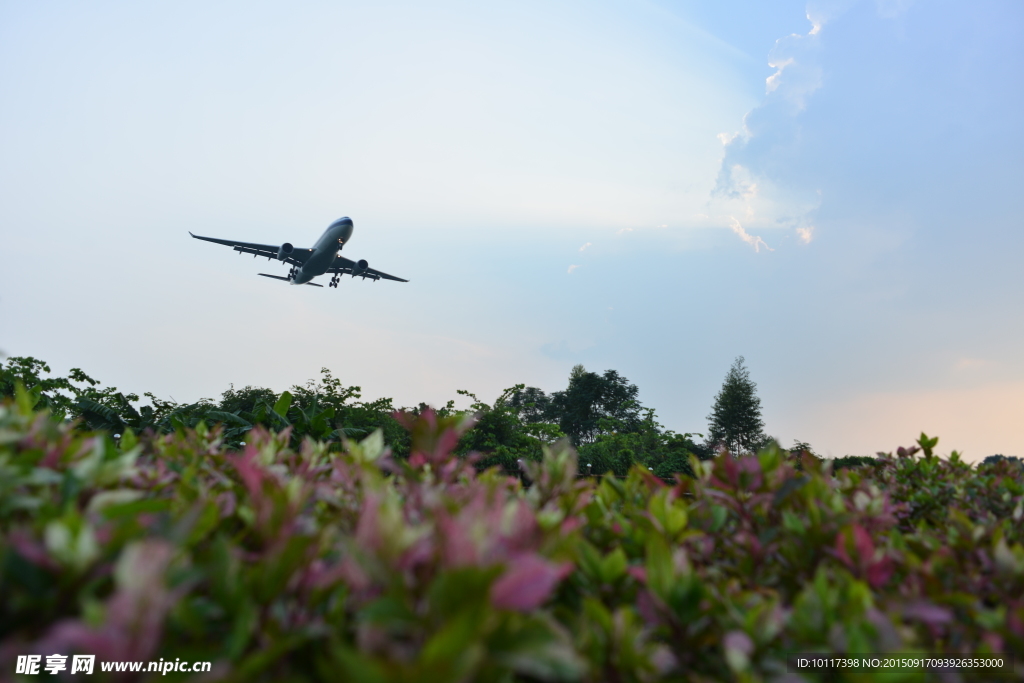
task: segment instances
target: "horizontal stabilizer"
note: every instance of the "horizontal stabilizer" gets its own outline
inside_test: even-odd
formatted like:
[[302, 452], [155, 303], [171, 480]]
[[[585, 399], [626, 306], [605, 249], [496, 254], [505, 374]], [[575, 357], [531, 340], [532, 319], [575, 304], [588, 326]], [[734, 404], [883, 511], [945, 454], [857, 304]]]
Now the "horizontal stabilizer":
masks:
[[[269, 274], [259, 273], [259, 275], [266, 277], [290, 282], [290, 278], [274, 275]], [[311, 282], [308, 282], [304, 284], [323, 288], [323, 285]]]

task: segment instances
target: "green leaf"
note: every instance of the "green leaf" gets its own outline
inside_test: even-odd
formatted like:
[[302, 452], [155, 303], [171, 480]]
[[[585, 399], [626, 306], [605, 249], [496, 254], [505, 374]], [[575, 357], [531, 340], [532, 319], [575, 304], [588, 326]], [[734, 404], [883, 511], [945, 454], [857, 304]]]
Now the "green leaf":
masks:
[[488, 592], [492, 582], [502, 570], [501, 566], [486, 568], [468, 567], [444, 572], [435, 579], [429, 588], [428, 597], [432, 612], [438, 614], [452, 614], [476, 602], [488, 601]]
[[298, 633], [285, 636], [271, 643], [269, 647], [261, 648], [241, 661], [233, 673], [232, 680], [239, 681], [247, 681], [252, 679], [282, 658], [291, 651], [296, 649], [308, 639], [305, 633]]
[[273, 411], [282, 418], [284, 418], [287, 422], [287, 413], [292, 404], [293, 398], [292, 394], [285, 390], [278, 399], [273, 407]]
[[930, 438], [922, 431], [918, 443], [924, 452], [926, 458], [933, 458], [933, 450], [939, 441], [938, 437]]
[[477, 643], [482, 634], [482, 627], [486, 612], [482, 604], [478, 604], [472, 609], [466, 609], [449, 621], [427, 641], [421, 652], [420, 660], [429, 667], [441, 665], [445, 668], [454, 668], [452, 680], [461, 680], [479, 661], [484, 653]]
[[688, 519], [684, 501], [672, 498], [673, 490], [667, 487], [658, 491], [652, 496], [648, 505], [648, 510], [653, 518], [658, 522], [666, 534], [671, 538], [675, 536], [686, 527]]
[[625, 574], [628, 566], [628, 561], [625, 553], [622, 547], [618, 547], [602, 559], [600, 563], [599, 573], [602, 581], [609, 584], [613, 583]]
[[123, 453], [132, 450], [138, 443], [138, 439], [134, 431], [130, 428], [126, 428], [118, 444]]
[[806, 526], [803, 520], [799, 516], [788, 510], [782, 511], [783, 525], [786, 530], [799, 535], [806, 533]]
[[40, 400], [42, 391], [40, 386], [36, 386], [31, 389], [26, 389], [19, 380], [15, 385], [15, 396], [16, 404], [20, 412], [25, 415], [31, 414], [33, 410]]
[[169, 509], [171, 505], [172, 501], [165, 499], [154, 499], [153, 498], [132, 502], [113, 504], [102, 508], [102, 514], [109, 519], [114, 519], [124, 517], [136, 517], [140, 514], [161, 512]]
[[244, 652], [258, 621], [258, 613], [255, 605], [251, 600], [247, 600], [238, 605], [234, 614], [233, 624], [226, 640], [228, 658], [236, 659]]
[[729, 512], [726, 507], [719, 505], [713, 505], [711, 509], [712, 517], [712, 522], [710, 530], [712, 533], [716, 533], [723, 527], [727, 520]]
[[662, 536], [654, 534], [650, 534], [647, 540], [646, 547], [646, 563], [645, 563], [647, 583], [650, 590], [664, 599], [668, 596], [674, 576], [671, 550]]
[[602, 559], [597, 549], [586, 540], [581, 538], [577, 548], [577, 563], [581, 570], [589, 577], [595, 580], [602, 581]]

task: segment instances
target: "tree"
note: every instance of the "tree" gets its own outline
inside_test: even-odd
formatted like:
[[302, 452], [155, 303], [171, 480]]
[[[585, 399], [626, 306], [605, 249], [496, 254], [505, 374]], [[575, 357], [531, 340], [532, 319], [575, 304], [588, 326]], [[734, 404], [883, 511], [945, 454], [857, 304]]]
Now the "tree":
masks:
[[[472, 429], [463, 434], [455, 451], [461, 455], [473, 452], [480, 453], [483, 457], [475, 464], [480, 470], [497, 465], [501, 466], [509, 474], [519, 473], [518, 461], [523, 460], [541, 461], [544, 446], [564, 437], [556, 425], [538, 421], [524, 422], [524, 416], [522, 397], [526, 388], [521, 384], [505, 390], [491, 406], [483, 402], [474, 394], [463, 389], [457, 392], [473, 400], [470, 410], [476, 413], [477, 421]], [[531, 387], [535, 393], [541, 391]]]
[[551, 400], [544, 391], [536, 387], [528, 387], [521, 385], [517, 385], [507, 401], [507, 406], [517, 412], [520, 420], [526, 424], [546, 422], [550, 409]]
[[709, 443], [713, 446], [723, 446], [734, 454], [753, 451], [765, 441], [764, 424], [761, 418], [760, 400], [756, 394], [756, 384], [751, 381], [743, 357], [739, 356], [734, 362], [726, 377], [721, 390], [716, 397], [712, 412], [709, 416]]
[[593, 475], [613, 474], [618, 477], [626, 477], [631, 467], [636, 464], [643, 466], [667, 482], [675, 481], [674, 475], [681, 473], [693, 476], [690, 460], [691, 453], [700, 458], [701, 449], [691, 440], [692, 434], [678, 434], [670, 430], [664, 430], [662, 425], [658, 423], [653, 409], [644, 409], [642, 418], [634, 431], [620, 431], [614, 421], [607, 418], [601, 419], [601, 429], [594, 442], [583, 444], [579, 450], [579, 460], [582, 473]]
[[994, 464], [1005, 461], [1019, 466], [1024, 468], [1024, 460], [1016, 456], [1005, 456], [1001, 454], [996, 454], [985, 457], [981, 464]]
[[602, 375], [588, 371], [581, 365], [575, 365], [571, 372], [567, 389], [552, 394], [546, 412], [550, 421], [558, 423], [561, 429], [571, 440], [576, 447], [593, 442], [602, 431], [602, 425], [612, 425], [615, 432], [634, 432], [638, 430], [642, 421], [640, 404], [637, 399], [638, 388], [613, 370], [608, 370]]
[[222, 393], [222, 397], [219, 403], [219, 410], [230, 413], [253, 412], [259, 404], [265, 402], [273, 405], [277, 399], [278, 394], [271, 389], [248, 385], [241, 389], [235, 389], [233, 383], [230, 388]]
[[860, 456], [848, 455], [843, 457], [832, 459], [832, 471], [833, 475], [837, 474], [841, 469], [853, 469], [865, 467], [870, 467], [879, 461], [877, 458], [870, 456]]

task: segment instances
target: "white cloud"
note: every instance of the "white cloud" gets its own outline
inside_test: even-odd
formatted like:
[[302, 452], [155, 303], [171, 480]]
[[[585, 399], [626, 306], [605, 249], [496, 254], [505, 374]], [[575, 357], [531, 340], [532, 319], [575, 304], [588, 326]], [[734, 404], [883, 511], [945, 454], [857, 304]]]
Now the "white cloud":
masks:
[[579, 248], [579, 251], [582, 252], [589, 247], [592, 246], [592, 242], [587, 242]]
[[[770, 93], [774, 91], [778, 88], [783, 71], [786, 67], [794, 63], [794, 59], [791, 57], [777, 62], [769, 61], [768, 64], [771, 68], [777, 68], [776, 72], [770, 76], [766, 78], [766, 92]], [[722, 139], [721, 134], [718, 139]]]
[[755, 251], [759, 253], [761, 245], [769, 251], [775, 251], [768, 246], [760, 236], [751, 235], [746, 232], [739, 220], [732, 216], [729, 216], [730, 222], [730, 228], [745, 242], [754, 247]]
[[614, 234], [619, 235], [620, 235], [624, 234], [628, 232], [632, 232], [633, 228], [626, 227], [619, 230]]
[[[768, 248], [763, 239], [750, 235], [749, 230], [765, 231], [794, 230], [804, 243], [810, 242], [815, 229], [814, 220], [821, 203], [820, 193], [797, 186], [777, 183], [765, 174], [756, 175], [747, 165], [736, 163], [730, 168], [722, 168], [716, 189], [708, 203], [709, 214], [694, 216], [707, 224], [727, 227], [753, 246]], [[750, 166], [755, 166], [760, 163], [760, 159], [753, 158]]]
[[574, 270], [580, 267], [579, 265], [570, 265], [567, 272], [568, 274], [572, 274]]
[[769, 55], [768, 66], [777, 70], [766, 79], [766, 104], [770, 104], [772, 96], [788, 103], [798, 112], [805, 108], [808, 97], [816, 90], [820, 88], [823, 82], [823, 69], [818, 63], [817, 54], [819, 47], [819, 40], [816, 34], [801, 35], [793, 34], [777, 40]]
[[807, 35], [793, 34], [778, 39], [768, 58], [768, 66], [775, 70], [766, 80], [765, 99], [744, 116], [742, 128], [735, 133], [717, 135], [725, 149], [715, 188], [708, 203], [708, 212], [758, 250], [767, 246], [760, 237], [749, 235], [748, 229], [768, 230], [793, 229], [802, 243], [810, 243], [814, 231], [813, 218], [821, 203], [820, 194], [802, 183], [789, 182], [785, 176], [786, 162], [799, 148], [801, 141], [801, 115], [813, 93], [823, 86], [824, 72], [820, 62], [821, 43], [818, 35], [826, 22], [844, 12], [850, 3], [841, 0], [829, 2], [811, 2], [806, 14], [813, 27]]
[[806, 15], [807, 19], [811, 22], [812, 27], [808, 35], [818, 35], [825, 24], [837, 18], [858, 2], [858, 0], [812, 0], [807, 4]]

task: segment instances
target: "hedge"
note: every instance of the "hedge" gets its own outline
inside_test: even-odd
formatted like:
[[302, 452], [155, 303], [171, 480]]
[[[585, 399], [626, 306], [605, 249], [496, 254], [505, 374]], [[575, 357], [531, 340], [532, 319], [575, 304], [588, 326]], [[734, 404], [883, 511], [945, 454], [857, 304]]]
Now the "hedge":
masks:
[[[19, 654], [95, 654], [98, 660], [209, 660], [215, 664], [203, 681], [611, 681], [1022, 680], [1024, 663], [1015, 671], [786, 673], [787, 653], [910, 653], [975, 656], [1024, 653], [1024, 469], [1005, 461], [971, 467], [954, 452], [946, 459], [935, 455], [936, 440], [921, 436], [918, 445], [839, 472], [807, 454], [797, 459], [773, 446], [755, 456], [690, 462], [693, 473], [670, 485], [639, 466], [625, 476], [581, 477], [573, 449], [559, 443], [515, 478], [493, 469], [477, 473], [474, 455], [459, 458], [452, 451], [470, 422], [456, 417], [397, 415], [412, 437], [409, 458], [393, 457], [378, 431], [336, 452], [308, 438], [294, 449], [288, 434], [254, 430], [241, 451], [227, 449], [220, 428], [181, 429], [170, 435], [85, 433], [34, 409], [25, 392], [0, 407], [0, 680], [12, 679]], [[135, 675], [137, 680], [184, 679], [185, 673]]]

